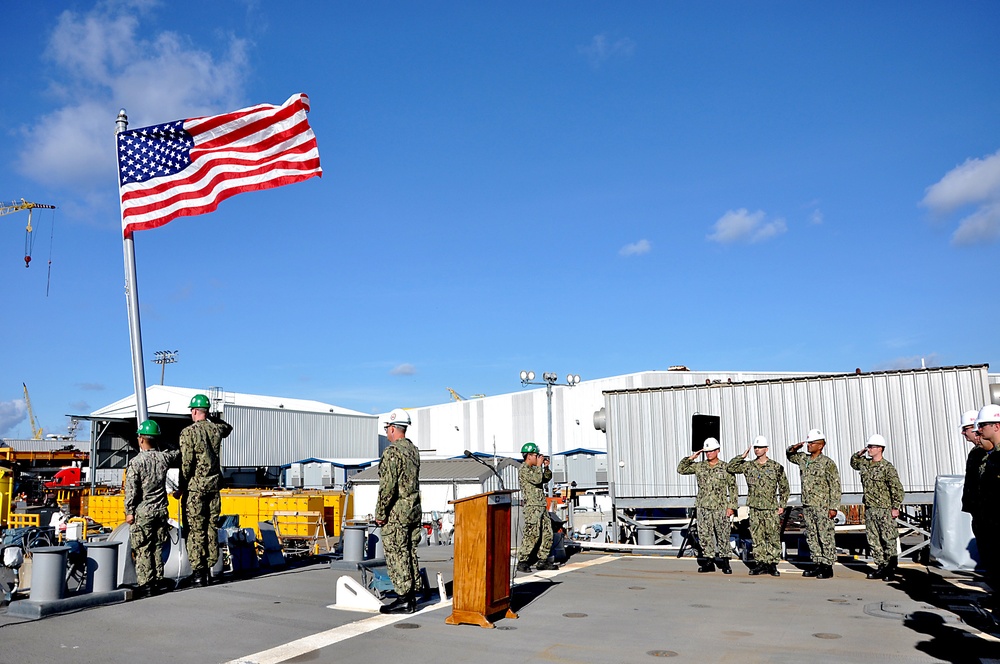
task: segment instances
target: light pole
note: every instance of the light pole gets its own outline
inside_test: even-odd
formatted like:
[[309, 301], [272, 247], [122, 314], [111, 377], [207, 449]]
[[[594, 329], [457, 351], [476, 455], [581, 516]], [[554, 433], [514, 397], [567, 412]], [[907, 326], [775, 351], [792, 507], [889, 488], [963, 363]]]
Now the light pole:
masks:
[[157, 351], [154, 353], [155, 357], [153, 362], [161, 365], [161, 385], [164, 385], [165, 367], [168, 364], [176, 363], [178, 350], [173, 351]]
[[578, 384], [581, 380], [580, 375], [568, 374], [565, 383], [559, 383], [558, 375], [553, 372], [547, 372], [543, 373], [542, 378], [543, 382], [534, 382], [535, 374], [533, 371], [520, 371], [520, 378], [522, 386], [533, 385], [544, 385], [546, 388], [547, 406], [548, 426], [548, 456], [552, 455], [553, 441], [552, 412], [552, 389], [555, 385], [572, 387]]

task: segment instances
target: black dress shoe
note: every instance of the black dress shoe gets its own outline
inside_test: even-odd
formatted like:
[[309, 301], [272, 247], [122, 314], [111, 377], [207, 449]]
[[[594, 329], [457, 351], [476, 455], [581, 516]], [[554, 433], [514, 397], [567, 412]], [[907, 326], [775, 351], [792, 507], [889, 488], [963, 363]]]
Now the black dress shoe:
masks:
[[763, 563], [758, 563], [748, 571], [750, 576], [754, 576], [764, 574], [767, 570], [767, 565]]
[[713, 572], [716, 570], [715, 564], [711, 562], [707, 562], [699, 566], [697, 571], [700, 573], [704, 573]]
[[553, 563], [546, 561], [541, 561], [536, 564], [536, 570], [555, 570], [559, 568]]
[[822, 565], [820, 572], [816, 576], [816, 578], [821, 579], [828, 579], [833, 577], [832, 565]]
[[777, 570], [776, 563], [771, 563], [766, 567], [768, 567], [767, 571], [771, 576], [776, 577], [780, 577], [780, 572]]
[[729, 559], [721, 559], [718, 564], [723, 573], [727, 575], [731, 575], [733, 573], [730, 564]]
[[886, 572], [884, 566], [880, 566], [875, 570], [867, 573], [866, 576], [867, 579], [884, 579]]
[[417, 608], [417, 604], [415, 594], [411, 593], [405, 596], [397, 597], [394, 601], [387, 605], [380, 607], [380, 614], [411, 614], [416, 612]]
[[531, 566], [527, 563], [519, 562], [516, 567], [516, 570], [521, 573], [530, 574], [532, 571]]
[[822, 565], [817, 564], [809, 569], [805, 570], [802, 574], [803, 577], [815, 577], [819, 575], [821, 571]]

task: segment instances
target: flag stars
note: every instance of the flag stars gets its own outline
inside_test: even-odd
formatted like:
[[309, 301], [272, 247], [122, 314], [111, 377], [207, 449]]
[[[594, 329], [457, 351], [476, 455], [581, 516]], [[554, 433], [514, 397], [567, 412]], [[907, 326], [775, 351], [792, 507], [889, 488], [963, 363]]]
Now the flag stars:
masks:
[[118, 149], [120, 165], [120, 176], [122, 184], [135, 182], [140, 183], [155, 177], [168, 176], [178, 173], [190, 164], [190, 151], [194, 144], [193, 139], [183, 127], [183, 120], [173, 123], [143, 128], [118, 134]]

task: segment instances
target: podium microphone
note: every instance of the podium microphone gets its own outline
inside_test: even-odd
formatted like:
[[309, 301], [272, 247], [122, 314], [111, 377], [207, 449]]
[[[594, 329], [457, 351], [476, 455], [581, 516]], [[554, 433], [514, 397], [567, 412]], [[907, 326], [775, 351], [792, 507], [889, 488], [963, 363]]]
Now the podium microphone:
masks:
[[499, 483], [499, 486], [501, 491], [505, 490], [503, 479], [501, 475], [497, 471], [494, 466], [492, 466], [473, 454], [470, 450], [464, 450], [464, 454], [465, 458], [470, 458], [490, 469], [497, 478]]

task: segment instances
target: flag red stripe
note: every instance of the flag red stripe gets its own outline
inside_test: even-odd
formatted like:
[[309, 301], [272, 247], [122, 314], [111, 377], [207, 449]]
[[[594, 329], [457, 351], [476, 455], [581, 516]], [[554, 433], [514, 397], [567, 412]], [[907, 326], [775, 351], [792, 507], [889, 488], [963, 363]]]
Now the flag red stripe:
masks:
[[159, 209], [167, 208], [176, 203], [188, 200], [194, 200], [208, 196], [219, 183], [233, 179], [242, 179], [259, 176], [275, 170], [293, 170], [310, 171], [319, 167], [319, 161], [314, 159], [304, 162], [295, 162], [283, 161], [267, 164], [252, 170], [242, 171], [226, 170], [219, 173], [206, 182], [197, 190], [183, 191], [155, 203], [143, 206], [131, 206], [124, 216], [126, 220], [130, 217], [143, 215], [152, 213]]
[[305, 114], [309, 109], [308, 96], [293, 95], [281, 106], [263, 104], [216, 116], [208, 116], [184, 121], [184, 126], [195, 142], [189, 154], [190, 164], [175, 175], [155, 177], [140, 183], [133, 182], [121, 187], [123, 232], [127, 237], [134, 231], [161, 226], [178, 217], [198, 215], [214, 211], [220, 202], [239, 193], [263, 190], [322, 176], [317, 143]]
[[[122, 194], [122, 201], [129, 201], [146, 198], [196, 183], [199, 179], [209, 169], [220, 166], [231, 166], [279, 163], [272, 160], [285, 156], [305, 154], [317, 149], [315, 138], [298, 146], [285, 150], [266, 159], [249, 157], [243, 158], [217, 156], [211, 154], [204, 157], [196, 164], [192, 163], [190, 176], [186, 178], [168, 182], [157, 186], [127, 191]], [[319, 167], [318, 158], [314, 158], [315, 167]]]
[[215, 211], [221, 202], [235, 195], [252, 191], [259, 191], [299, 182], [315, 177], [316, 173], [305, 173], [301, 175], [286, 176], [253, 186], [247, 186], [229, 189], [221, 192], [208, 204], [198, 207], [183, 208], [167, 216], [148, 221], [128, 224], [125, 229], [125, 236], [129, 237], [134, 230], [145, 230], [162, 226], [179, 217], [186, 216], [194, 216]]
[[196, 145], [200, 148], [207, 150], [217, 149], [239, 141], [295, 116], [301, 110], [295, 106], [290, 106], [266, 117], [244, 124], [240, 124], [214, 138], [202, 142], [198, 142], [199, 137], [211, 132], [204, 131], [199, 127], [197, 132], [188, 130], [196, 140]]

